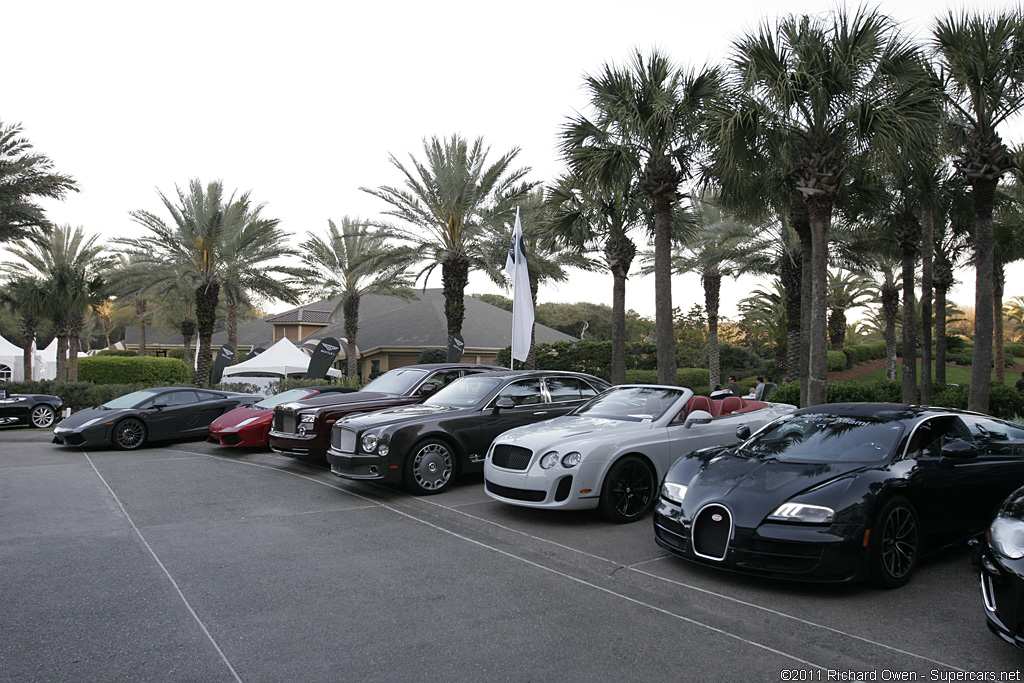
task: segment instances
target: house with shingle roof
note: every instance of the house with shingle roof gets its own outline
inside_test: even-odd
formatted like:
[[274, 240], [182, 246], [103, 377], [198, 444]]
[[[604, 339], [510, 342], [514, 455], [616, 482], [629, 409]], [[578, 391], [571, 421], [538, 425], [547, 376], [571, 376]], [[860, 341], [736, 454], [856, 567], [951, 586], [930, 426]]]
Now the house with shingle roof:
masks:
[[[364, 295], [361, 299], [357, 340], [360, 373], [363, 378], [400, 367], [415, 364], [423, 350], [433, 348], [446, 349], [448, 344], [443, 289], [415, 290], [412, 299], [378, 295]], [[333, 314], [339, 298], [332, 298], [309, 303], [272, 316], [240, 324], [238, 330], [239, 351], [247, 352], [254, 348], [267, 348], [284, 337], [301, 346], [311, 346], [324, 337], [345, 338], [343, 316], [340, 310]], [[465, 345], [462, 362], [491, 364], [495, 362], [499, 351], [511, 344], [512, 313], [467, 295], [464, 299], [466, 310], [462, 331]], [[540, 324], [535, 326], [536, 344], [560, 341], [575, 341], [575, 338]], [[126, 330], [126, 344], [130, 349], [138, 346], [138, 327]], [[214, 349], [227, 342], [227, 331], [215, 333], [212, 342]], [[147, 345], [152, 346], [151, 338], [157, 328], [147, 328]], [[344, 350], [334, 366], [345, 369]], [[177, 348], [181, 348], [181, 337], [177, 334]], [[161, 334], [160, 341], [170, 341]]]

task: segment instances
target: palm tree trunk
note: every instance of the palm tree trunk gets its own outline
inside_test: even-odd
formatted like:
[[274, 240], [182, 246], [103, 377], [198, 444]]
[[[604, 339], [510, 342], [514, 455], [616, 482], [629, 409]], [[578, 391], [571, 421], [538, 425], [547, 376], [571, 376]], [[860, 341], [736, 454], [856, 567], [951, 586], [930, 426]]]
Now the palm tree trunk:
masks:
[[976, 267], [975, 334], [968, 405], [968, 409], [981, 412], [988, 412], [991, 387], [991, 377], [993, 334], [994, 237], [992, 219], [995, 195], [998, 179], [981, 177], [972, 181], [972, 194], [975, 212], [975, 259]]
[[709, 333], [708, 348], [710, 384], [711, 388], [721, 383], [718, 326], [718, 314], [722, 276], [714, 273], [702, 275], [702, 284], [705, 295], [705, 305], [708, 318], [708, 327]]
[[35, 339], [38, 325], [38, 320], [30, 317], [23, 317], [21, 323], [22, 340], [24, 345], [23, 364], [23, 368], [25, 381], [31, 381], [33, 368], [32, 345]]
[[228, 324], [228, 343], [236, 352], [233, 357], [231, 363], [232, 365], [238, 362], [239, 353], [237, 353], [238, 349], [237, 339], [238, 319], [238, 303], [231, 294], [229, 287], [225, 292]]
[[785, 293], [785, 303], [787, 338], [786, 364], [784, 368], [778, 368], [777, 372], [792, 379], [799, 372], [801, 353], [801, 313], [802, 291], [802, 264], [801, 253], [798, 249], [789, 253], [784, 253], [780, 261], [780, 275]]
[[80, 347], [80, 338], [78, 330], [73, 330], [69, 336], [68, 367], [68, 382], [74, 382], [78, 380], [78, 354]]
[[139, 325], [139, 337], [138, 356], [147, 356], [146, 326], [148, 321], [146, 317], [148, 303], [146, 299], [137, 298], [135, 301], [136, 313]]
[[65, 330], [57, 328], [56, 334], [58, 343], [57, 348], [57, 358], [56, 381], [67, 381], [67, 375], [68, 337]]
[[442, 282], [445, 299], [445, 312], [447, 324], [447, 339], [449, 346], [455, 334], [460, 334], [465, 315], [464, 292], [468, 284], [469, 260], [463, 253], [456, 253], [448, 257], [442, 264]]
[[1004, 327], [1002, 304], [1005, 284], [1005, 275], [1003, 265], [999, 263], [994, 266], [993, 309], [993, 350], [994, 380], [998, 383], [1005, 383], [1005, 360]]
[[[528, 369], [532, 370], [536, 369], [536, 347], [535, 340], [536, 324], [531, 324], [531, 334], [530, 345], [527, 358], [524, 364], [524, 369]], [[537, 305], [537, 295], [539, 287], [539, 281], [531, 271], [528, 276], [531, 292], [531, 301], [534, 311], [536, 311]]]
[[679, 384], [676, 364], [674, 323], [672, 307], [671, 282], [671, 205], [667, 197], [659, 195], [654, 198], [654, 263], [656, 346], [658, 380], [660, 384], [673, 385]]
[[842, 351], [845, 345], [845, 338], [847, 322], [845, 311], [843, 308], [833, 308], [830, 312], [828, 320], [828, 335], [831, 349], [835, 351]]
[[916, 342], [917, 338], [915, 326], [916, 315], [914, 279], [915, 252], [908, 249], [902, 249], [902, 302], [903, 306], [902, 317], [902, 402], [910, 404], [918, 402], [916, 375]]
[[615, 232], [609, 238], [605, 245], [604, 252], [607, 265], [613, 277], [611, 384], [624, 384], [626, 380], [626, 331], [625, 304], [626, 282], [631, 264], [636, 252], [636, 248], [633, 242], [623, 234]]
[[832, 208], [832, 198], [828, 195], [812, 196], [808, 201], [808, 205], [812, 239], [811, 260], [811, 322], [809, 338], [809, 371], [807, 401], [808, 405], [824, 404], [827, 400], [827, 286], [828, 240]]
[[211, 341], [214, 330], [216, 317], [216, 309], [219, 298], [220, 283], [214, 282], [198, 286], [196, 290], [196, 313], [199, 344], [198, 357], [194, 386], [201, 388], [208, 388], [211, 377]]
[[921, 402], [926, 405], [931, 404], [932, 382], [932, 335], [933, 323], [932, 314], [933, 280], [934, 222], [934, 216], [931, 208], [923, 208], [921, 222], [922, 231], [921, 242], [922, 270], [921, 291], [921, 363], [922, 371], [920, 388], [921, 392]]
[[946, 309], [947, 293], [953, 282], [952, 268], [945, 254], [939, 253], [936, 256], [934, 277], [935, 293], [935, 383], [943, 387], [946, 383], [946, 352], [947, 348], [946, 327]]
[[897, 377], [896, 368], [897, 364], [896, 323], [899, 306], [899, 292], [895, 284], [887, 279], [881, 287], [881, 296], [885, 325], [884, 336], [886, 344], [886, 377], [888, 381], [895, 381]]
[[355, 378], [358, 374], [358, 364], [355, 351], [359, 320], [360, 298], [359, 294], [351, 294], [346, 297], [343, 305], [344, 327], [346, 339], [348, 343], [346, 361], [346, 377]]
[[811, 311], [813, 294], [812, 237], [808, 204], [803, 201], [797, 201], [791, 214], [791, 224], [800, 239], [801, 286], [800, 305], [800, 335], [799, 358], [800, 402], [801, 407], [809, 406], [808, 395], [810, 380], [810, 352], [809, 341], [811, 334]]

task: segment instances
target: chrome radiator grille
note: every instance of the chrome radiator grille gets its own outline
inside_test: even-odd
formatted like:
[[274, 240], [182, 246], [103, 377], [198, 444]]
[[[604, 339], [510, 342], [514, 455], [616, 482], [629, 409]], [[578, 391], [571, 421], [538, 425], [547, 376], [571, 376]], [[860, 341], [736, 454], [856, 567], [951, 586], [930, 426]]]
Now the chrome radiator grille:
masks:
[[334, 449], [344, 453], [356, 453], [357, 435], [356, 431], [344, 427], [336, 426], [332, 431], [331, 444]]
[[273, 426], [275, 431], [293, 434], [296, 432], [296, 415], [294, 411], [285, 409], [279, 408], [275, 409]]

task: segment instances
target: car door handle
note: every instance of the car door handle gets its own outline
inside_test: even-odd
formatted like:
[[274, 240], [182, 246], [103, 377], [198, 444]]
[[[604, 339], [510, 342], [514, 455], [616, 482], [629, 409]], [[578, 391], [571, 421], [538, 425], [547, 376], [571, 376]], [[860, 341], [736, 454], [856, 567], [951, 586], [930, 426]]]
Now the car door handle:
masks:
[[548, 411], [539, 411], [532, 414], [537, 415], [544, 415], [548, 414]]

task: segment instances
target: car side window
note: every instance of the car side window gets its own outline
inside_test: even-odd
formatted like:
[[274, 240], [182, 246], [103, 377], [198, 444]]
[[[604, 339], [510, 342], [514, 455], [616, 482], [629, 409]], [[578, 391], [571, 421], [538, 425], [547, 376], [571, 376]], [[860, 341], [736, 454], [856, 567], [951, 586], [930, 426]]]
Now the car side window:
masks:
[[507, 398], [511, 399], [516, 406], [537, 404], [545, 402], [541, 390], [541, 383], [540, 379], [530, 379], [517, 381], [510, 384], [501, 390], [496, 397], [496, 400]]
[[217, 400], [222, 398], [222, 396], [214, 393], [196, 390], [194, 393], [199, 401], [204, 401]]
[[964, 420], [971, 435], [978, 447], [994, 453], [1024, 455], [1024, 429], [1015, 426], [1001, 421], [975, 416], [964, 416]]
[[550, 399], [554, 403], [561, 402], [576, 401], [582, 398], [580, 386], [580, 382], [574, 378], [550, 377], [545, 379]]
[[157, 399], [157, 403], [161, 403], [168, 406], [178, 406], [191, 404], [196, 402], [196, 396], [194, 391], [173, 391]]
[[909, 458], [926, 457], [940, 457], [942, 446], [954, 440], [971, 438], [959, 419], [953, 416], [943, 416], [934, 418], [921, 423], [910, 437], [905, 456]]
[[462, 372], [459, 370], [449, 370], [445, 371], [439, 371], [430, 376], [423, 384], [431, 384], [435, 385], [436, 389], [440, 389], [456, 379], [462, 376]]

